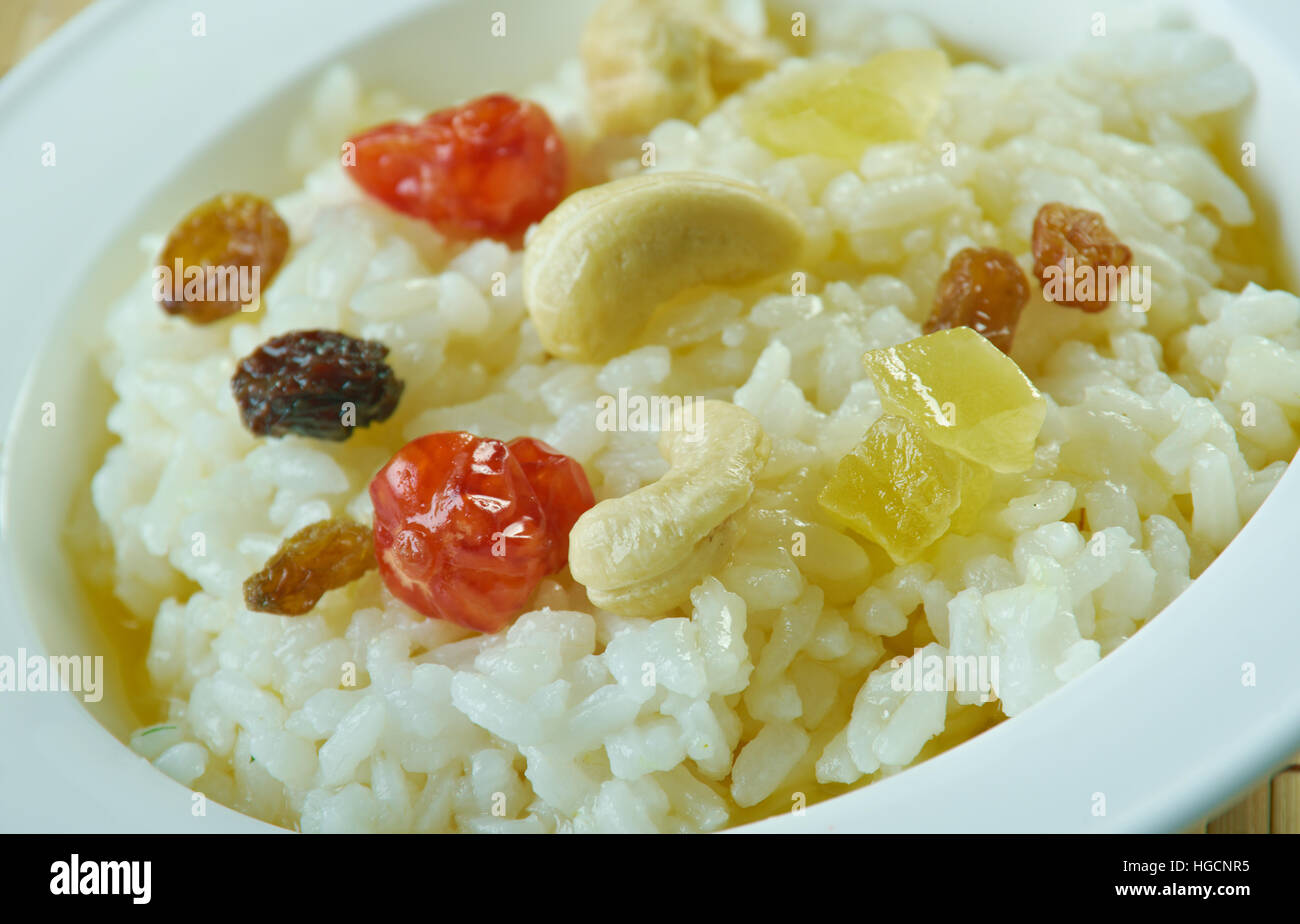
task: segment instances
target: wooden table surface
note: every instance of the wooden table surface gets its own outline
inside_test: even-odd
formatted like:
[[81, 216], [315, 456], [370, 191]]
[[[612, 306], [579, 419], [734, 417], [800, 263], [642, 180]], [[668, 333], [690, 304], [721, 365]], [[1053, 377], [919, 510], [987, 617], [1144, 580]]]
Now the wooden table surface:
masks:
[[[1300, 754], [1296, 754], [1288, 768], [1250, 790], [1229, 810], [1205, 823], [1187, 830], [1192, 833], [1300, 833]], [[92, 0], [0, 0], [0, 75], [65, 22]]]

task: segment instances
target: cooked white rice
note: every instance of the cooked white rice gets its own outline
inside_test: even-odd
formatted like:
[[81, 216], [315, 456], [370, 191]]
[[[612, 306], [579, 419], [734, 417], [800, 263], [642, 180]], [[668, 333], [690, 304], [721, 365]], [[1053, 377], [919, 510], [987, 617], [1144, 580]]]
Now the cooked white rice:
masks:
[[[758, 183], [804, 217], [812, 242], [806, 294], [709, 295], [660, 320], [648, 345], [597, 367], [545, 359], [520, 297], [520, 254], [490, 241], [454, 251], [427, 228], [365, 199], [340, 170], [337, 140], [395, 110], [392, 99], [365, 95], [346, 71], [331, 72], [290, 145], [294, 164], [318, 163], [299, 190], [276, 201], [296, 244], [258, 314], [202, 328], [164, 316], [151, 299], [148, 268], [159, 239], [144, 242], [141, 281], [116, 304], [105, 326], [104, 371], [119, 397], [107, 424], [120, 438], [93, 481], [94, 502], [114, 541], [116, 592], [136, 616], [154, 623], [146, 670], [166, 709], [165, 721], [133, 735], [131, 746], [171, 777], [245, 813], [303, 831], [698, 831], [771, 814], [892, 773], [1029, 706], [1097, 662], [1182, 591], [1265, 499], [1296, 449], [1300, 412], [1300, 299], [1246, 283], [1259, 272], [1217, 254], [1223, 234], [1254, 222], [1250, 201], [1203, 146], [1210, 119], [1243, 103], [1250, 81], [1219, 40], [1168, 30], [1110, 39], [1072, 60], [1006, 68], [960, 65], [925, 143], [875, 146], [854, 171], [814, 157], [777, 158], [743, 135], [735, 97], [696, 126], [670, 121], [653, 130], [658, 170], [703, 169]], [[626, 386], [631, 393], [725, 397], [755, 413], [775, 447], [750, 506], [749, 529], [731, 562], [692, 591], [690, 609], [637, 620], [592, 610], [581, 587], [548, 578], [530, 611], [501, 636], [482, 636], [418, 615], [389, 595], [374, 572], [296, 619], [246, 611], [240, 585], [298, 528], [337, 514], [369, 522], [368, 480], [404, 441], [435, 430], [463, 429], [498, 438], [535, 435], [582, 462], [600, 497], [623, 494], [664, 473], [653, 433], [599, 431], [595, 401]], [[814, 497], [832, 467], [882, 411], [860, 355], [918, 336], [947, 257], [964, 246], [1004, 246], [1029, 266], [1027, 234], [1038, 206], [1055, 199], [1098, 211], [1153, 275], [1153, 309], [1146, 315], [1123, 302], [1096, 316], [1046, 305], [1035, 284], [1013, 355], [1049, 399], [1033, 469], [999, 477], [976, 535], [944, 537], [920, 561], [897, 568], [877, 549], [825, 524]], [[342, 443], [252, 437], [242, 426], [228, 384], [236, 362], [272, 334], [319, 326], [385, 342], [406, 389], [395, 417]], [[926, 654], [998, 657], [994, 703], [979, 705], [979, 693], [892, 689], [890, 658], [924, 647]], [[812, 52], [864, 56], [885, 47], [933, 44], [922, 22], [894, 16], [862, 28], [815, 29]], [[577, 64], [568, 63], [553, 84], [534, 90], [580, 154], [590, 147]], [[806, 555], [792, 554], [794, 532], [806, 534]], [[950, 167], [938, 155], [949, 141], [958, 156]], [[791, 59], [769, 81], [804, 65]]]

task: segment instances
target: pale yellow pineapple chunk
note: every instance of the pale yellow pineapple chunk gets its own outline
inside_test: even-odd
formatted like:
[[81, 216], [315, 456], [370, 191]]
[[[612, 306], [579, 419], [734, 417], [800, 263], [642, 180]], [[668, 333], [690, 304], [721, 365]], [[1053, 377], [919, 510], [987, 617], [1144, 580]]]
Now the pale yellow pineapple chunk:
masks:
[[817, 154], [849, 161], [856, 160], [870, 144], [920, 139], [937, 108], [949, 76], [950, 66], [943, 52], [931, 49], [908, 49], [880, 53], [861, 66], [821, 62], [789, 75], [751, 99], [744, 112], [746, 129], [760, 144], [781, 155]]
[[[885, 414], [873, 424], [860, 444], [842, 458], [818, 498], [821, 505], [839, 522], [881, 546], [897, 564], [914, 559], [951, 529], [955, 519], [969, 523], [987, 498], [987, 490], [980, 496], [983, 480], [975, 466], [928, 441], [916, 426], [900, 417]], [[962, 504], [963, 490], [971, 487], [971, 503]]]
[[1012, 359], [971, 328], [957, 327], [929, 334], [896, 346], [867, 352], [863, 361], [880, 395], [885, 412], [907, 417], [932, 442], [997, 472], [1022, 472], [1032, 465], [1036, 440], [1046, 415], [1046, 401]]

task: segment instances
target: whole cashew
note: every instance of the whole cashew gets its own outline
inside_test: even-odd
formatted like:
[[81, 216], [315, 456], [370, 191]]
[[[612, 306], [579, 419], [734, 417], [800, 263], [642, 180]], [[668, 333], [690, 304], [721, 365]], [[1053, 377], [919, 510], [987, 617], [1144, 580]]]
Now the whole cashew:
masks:
[[689, 288], [702, 284], [740, 285], [764, 278], [799, 259], [805, 236], [799, 219], [784, 205], [754, 186], [703, 172], [668, 172], [637, 175], [576, 192], [549, 214], [528, 239], [524, 254], [523, 296], [544, 347], [555, 356], [576, 361], [602, 361], [630, 349], [644, 329], [656, 307]]
[[770, 454], [770, 442], [751, 413], [726, 401], [706, 400], [698, 407], [695, 433], [685, 432], [680, 411], [674, 417], [673, 428], [662, 432], [659, 449], [669, 463], [669, 471], [656, 482], [628, 494], [600, 502], [581, 516], [570, 532], [569, 563], [574, 579], [586, 586], [592, 603], [623, 615], [646, 615], [674, 607], [686, 601], [691, 589], [726, 560], [741, 530], [735, 515], [752, 497], [754, 481]]

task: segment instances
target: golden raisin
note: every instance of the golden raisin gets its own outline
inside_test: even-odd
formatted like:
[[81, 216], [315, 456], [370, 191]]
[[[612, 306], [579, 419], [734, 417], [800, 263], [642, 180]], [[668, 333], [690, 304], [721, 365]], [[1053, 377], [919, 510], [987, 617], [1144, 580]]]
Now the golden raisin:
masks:
[[1045, 300], [1093, 313], [1104, 310], [1115, 295], [1111, 287], [1127, 270], [1132, 251], [1110, 231], [1100, 213], [1068, 206], [1059, 202], [1050, 202], [1041, 207], [1033, 224], [1032, 241], [1035, 273], [1043, 287]]
[[180, 315], [199, 325], [222, 319], [255, 302], [282, 265], [290, 244], [288, 227], [269, 202], [250, 193], [221, 194], [199, 205], [179, 222], [170, 233], [157, 260], [155, 293], [160, 305], [169, 314]]
[[970, 327], [990, 341], [1004, 353], [1009, 354], [1020, 315], [1029, 298], [1029, 283], [1023, 271], [1010, 253], [996, 248], [966, 248], [955, 254], [939, 281], [932, 313], [923, 326], [924, 334], [962, 326]]
[[316, 522], [300, 530], [284, 542], [262, 570], [244, 582], [245, 605], [250, 610], [281, 615], [301, 615], [310, 611], [327, 591], [343, 587], [377, 566], [371, 529], [349, 520], [337, 518]]

